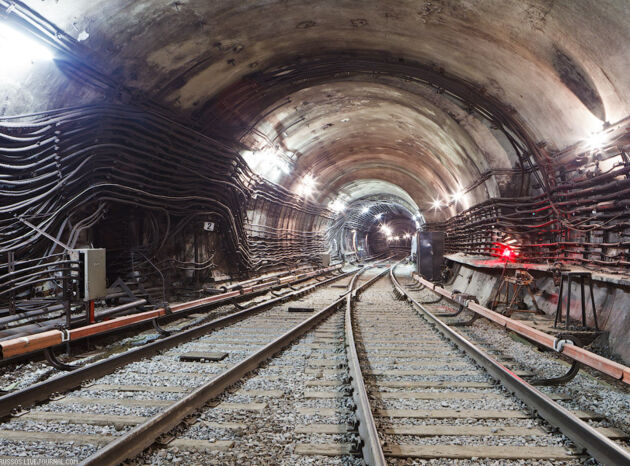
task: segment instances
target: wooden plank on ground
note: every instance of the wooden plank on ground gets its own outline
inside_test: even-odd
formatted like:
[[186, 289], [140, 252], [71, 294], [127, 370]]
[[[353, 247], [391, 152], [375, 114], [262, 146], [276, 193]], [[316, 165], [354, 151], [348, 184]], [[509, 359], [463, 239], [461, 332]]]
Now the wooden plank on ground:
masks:
[[250, 411], [261, 412], [267, 407], [267, 403], [238, 403], [220, 402], [216, 407], [217, 409], [232, 410], [239, 410]]
[[364, 371], [364, 375], [379, 376], [404, 376], [427, 375], [441, 375], [464, 376], [476, 375], [481, 372], [475, 371], [445, 370], [415, 369], [417, 370], [405, 369], [391, 369], [389, 370], [379, 369], [368, 371]]
[[[418, 368], [445, 367], [443, 366], [452, 367], [474, 367], [470, 362], [462, 361], [455, 361], [451, 359], [446, 360], [416, 360], [402, 361], [398, 363], [399, 366], [403, 366], [408, 370], [414, 370], [411, 368]], [[376, 363], [375, 358], [370, 358], [370, 362]], [[380, 363], [382, 365], [386, 364]]]
[[294, 450], [294, 453], [299, 455], [318, 456], [336, 456], [349, 455], [353, 447], [349, 444], [331, 443], [325, 444], [297, 444]]
[[[404, 376], [427, 375], [442, 375], [465, 376], [483, 374], [481, 370], [477, 371], [439, 370], [421, 369], [413, 370], [411, 369], [407, 370], [403, 369], [381, 370], [377, 369], [372, 371], [366, 371], [366, 375], [381, 376]], [[535, 375], [531, 371], [515, 370], [513, 372], [520, 377], [527, 376], [531, 376]]]
[[577, 457], [565, 448], [555, 447], [520, 446], [452, 445], [403, 445], [390, 445], [384, 450], [385, 456], [392, 457], [434, 459], [438, 458], [459, 459], [468, 459], [477, 458], [510, 460], [523, 459], [532, 460], [537, 459], [560, 460], [571, 460]]
[[252, 396], [254, 397], [259, 396], [273, 398], [281, 398], [285, 393], [281, 390], [267, 390], [257, 389], [255, 390], [238, 390], [236, 393], [243, 395]]
[[224, 359], [228, 356], [228, 352], [210, 351], [188, 351], [190, 352], [183, 353], [179, 355], [179, 360], [183, 362], [216, 362]]
[[203, 440], [180, 438], [178, 438], [167, 444], [169, 448], [175, 447], [186, 450], [205, 451], [226, 451], [230, 449], [234, 446], [234, 441], [229, 441], [219, 440], [212, 442]]
[[[529, 414], [518, 410], [477, 410], [463, 409], [459, 410], [453, 409], [424, 410], [402, 409], [381, 409], [376, 411], [377, 415], [382, 417], [403, 418], [432, 418], [436, 419], [449, 418], [497, 419], [522, 418], [527, 418], [531, 417]], [[602, 419], [602, 416], [592, 413], [577, 410], [571, 412], [576, 416], [583, 420], [589, 420]]]
[[407, 391], [403, 392], [381, 392], [374, 395], [378, 398], [385, 399], [414, 399], [435, 400], [480, 399], [498, 399], [506, 397], [498, 393], [476, 392], [458, 392], [454, 391], [436, 392]]
[[628, 439], [630, 438], [629, 434], [617, 428], [610, 427], [608, 428], [597, 428], [597, 430], [603, 435], [611, 439], [619, 440]]
[[175, 403], [175, 401], [163, 400], [140, 400], [129, 398], [98, 398], [76, 397], [71, 396], [52, 401], [51, 404], [59, 404], [63, 405], [70, 404], [97, 405], [112, 406], [110, 405], [123, 406], [157, 407], [166, 407]]
[[379, 381], [378, 383], [379, 387], [398, 388], [440, 388], [444, 387], [457, 388], [492, 388], [497, 386], [493, 384], [484, 382], [463, 382], [455, 381], [451, 382], [443, 381]]
[[75, 424], [97, 425], [104, 426], [111, 425], [115, 427], [122, 427], [132, 425], [140, 424], [149, 419], [148, 417], [127, 415], [109, 415], [86, 413], [58, 412], [36, 411], [32, 411], [14, 419], [16, 421], [25, 420], [29, 420], [41, 422], [57, 422]]
[[342, 398], [345, 396], [344, 393], [337, 391], [330, 391], [310, 390], [306, 390], [304, 396], [305, 398], [316, 399], [325, 399]]
[[536, 427], [489, 426], [465, 425], [395, 425], [384, 429], [385, 433], [393, 435], [432, 436], [544, 436], [548, 435], [542, 428]]
[[336, 375], [345, 374], [349, 371], [346, 369], [337, 369], [315, 368], [307, 368], [303, 371], [307, 374], [320, 374], [320, 373], [324, 375]]
[[0, 439], [11, 441], [36, 442], [45, 442], [64, 443], [71, 442], [84, 445], [105, 445], [115, 439], [115, 436], [103, 435], [92, 435], [65, 433], [49, 432], [24, 431], [15, 430], [0, 430]]
[[[0, 439], [11, 441], [32, 442], [43, 442], [66, 443], [71, 442], [75, 444], [100, 446], [105, 445], [115, 440], [116, 436], [103, 435], [97, 434], [91, 435], [67, 433], [2, 430], [1, 430], [0, 431]], [[168, 447], [175, 447], [187, 450], [196, 450], [225, 451], [233, 447], [234, 442], [221, 440], [213, 442], [202, 440], [179, 438], [168, 443]]]
[[531, 416], [523, 411], [515, 410], [485, 410], [463, 409], [459, 410], [453, 409], [421, 410], [409, 409], [381, 409], [376, 411], [377, 415], [382, 417], [403, 418], [431, 418], [436, 419], [451, 418], [495, 419], [528, 418]]
[[191, 389], [186, 387], [168, 386], [131, 385], [103, 384], [95, 384], [86, 388], [86, 390], [93, 391], [140, 391], [155, 392], [178, 393], [185, 393], [191, 391]]

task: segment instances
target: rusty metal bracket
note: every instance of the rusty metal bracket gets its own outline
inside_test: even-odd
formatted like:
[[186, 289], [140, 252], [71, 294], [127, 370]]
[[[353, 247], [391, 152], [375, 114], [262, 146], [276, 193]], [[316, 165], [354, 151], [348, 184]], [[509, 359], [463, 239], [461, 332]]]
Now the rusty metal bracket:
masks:
[[[573, 360], [570, 368], [565, 374], [557, 377], [531, 379], [530, 384], [538, 386], [556, 386], [565, 384], [572, 380], [579, 372], [581, 365], [579, 361]], [[561, 353], [566, 345], [574, 345], [582, 348], [582, 343], [575, 335], [569, 334], [559, 334], [554, 342], [554, 351]]]
[[160, 326], [157, 320], [157, 318], [155, 318], [151, 321], [154, 328], [160, 335], [165, 336], [170, 336], [172, 332], [164, 329]]
[[72, 371], [77, 369], [81, 367], [81, 365], [75, 365], [67, 364], [59, 360], [54, 353], [51, 347], [44, 349], [44, 354], [47, 361], [51, 366], [59, 370], [66, 371]]
[[[438, 313], [434, 314], [435, 316], [440, 317], [455, 317], [462, 313], [465, 309], [465, 307], [464, 306], [460, 304], [458, 310], [454, 313]], [[428, 304], [430, 303], [419, 301], [420, 304]]]
[[471, 326], [474, 322], [480, 318], [480, 314], [473, 313], [473, 314], [469, 320], [465, 321], [461, 321], [457, 322], [449, 323], [450, 326], [456, 327], [460, 327]]

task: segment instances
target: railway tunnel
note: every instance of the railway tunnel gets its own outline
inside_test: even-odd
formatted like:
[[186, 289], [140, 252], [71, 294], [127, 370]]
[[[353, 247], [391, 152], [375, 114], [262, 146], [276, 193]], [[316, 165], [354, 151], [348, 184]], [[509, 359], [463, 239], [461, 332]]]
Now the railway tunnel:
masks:
[[[515, 342], [555, 353], [622, 386], [620, 412], [627, 415], [630, 354], [630, 283], [629, 236], [630, 58], [628, 53], [630, 6], [626, 1], [466, 0], [329, 2], [273, 1], [244, 2], [72, 0], [62, 2], [0, 0], [0, 342], [6, 405], [18, 403], [11, 393], [29, 388], [14, 381], [23, 363], [72, 372], [72, 363], [119, 338], [153, 331], [167, 339], [163, 326], [229, 303], [244, 312], [255, 297], [298, 293], [300, 284], [363, 268], [367, 277], [386, 263], [397, 261], [409, 285], [434, 294], [422, 297], [434, 312], [464, 311], [498, 331], [509, 329]], [[25, 395], [23, 406], [43, 396]], [[611, 426], [627, 429], [625, 422], [613, 420]], [[581, 348], [573, 357], [564, 346]]]

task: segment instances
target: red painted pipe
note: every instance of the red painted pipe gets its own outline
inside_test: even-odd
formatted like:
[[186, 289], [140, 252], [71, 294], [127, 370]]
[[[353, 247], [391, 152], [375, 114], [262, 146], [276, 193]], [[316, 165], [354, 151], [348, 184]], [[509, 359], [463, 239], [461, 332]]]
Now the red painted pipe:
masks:
[[[466, 308], [518, 334], [547, 348], [555, 350], [556, 337], [529, 326], [522, 322], [512, 319], [473, 302], [468, 302]], [[559, 352], [572, 359], [630, 385], [630, 368], [605, 358], [575, 345], [565, 345]], [[441, 295], [457, 303], [457, 296], [414, 273], [413, 278], [421, 284]]]
[[[115, 318], [70, 330], [52, 330], [36, 334], [19, 337], [0, 342], [1, 359], [7, 359], [58, 345], [67, 341], [73, 341], [90, 336], [98, 335], [109, 331], [167, 315], [167, 311], [163, 308]], [[235, 297], [259, 291], [265, 287], [277, 285], [278, 280], [274, 279], [265, 283], [246, 288], [171, 306], [171, 313], [181, 312], [202, 305], [230, 300]], [[291, 282], [299, 281], [339, 269], [341, 265], [331, 267], [293, 276]]]

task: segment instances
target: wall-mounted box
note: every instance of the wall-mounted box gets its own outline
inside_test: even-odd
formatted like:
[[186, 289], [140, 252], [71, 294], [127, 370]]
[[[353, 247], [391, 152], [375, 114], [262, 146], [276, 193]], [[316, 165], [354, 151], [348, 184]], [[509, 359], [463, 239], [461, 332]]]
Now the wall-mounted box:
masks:
[[417, 272], [426, 279], [432, 281], [438, 281], [440, 278], [442, 265], [444, 257], [444, 250], [445, 236], [444, 232], [435, 232], [423, 231], [418, 233], [418, 239], [417, 243], [418, 251], [418, 268]]
[[81, 298], [85, 301], [93, 300], [105, 297], [107, 293], [106, 278], [106, 249], [76, 249], [77, 256], [73, 260], [78, 260], [82, 263], [81, 267], [82, 275], [82, 294]]

